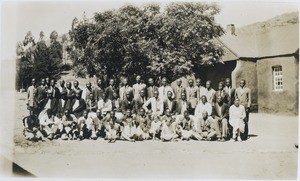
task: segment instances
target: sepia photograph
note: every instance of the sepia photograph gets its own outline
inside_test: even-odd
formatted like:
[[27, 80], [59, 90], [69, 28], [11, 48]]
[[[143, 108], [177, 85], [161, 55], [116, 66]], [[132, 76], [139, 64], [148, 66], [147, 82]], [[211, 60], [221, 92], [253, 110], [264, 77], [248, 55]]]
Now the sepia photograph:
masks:
[[0, 131], [3, 136], [0, 140], [0, 179], [31, 179], [36, 178], [85, 179], [135, 179], [260, 180], [297, 180], [298, 176], [299, 48], [299, 1], [173, 1], [169, 0], [115, 1], [1, 1]]

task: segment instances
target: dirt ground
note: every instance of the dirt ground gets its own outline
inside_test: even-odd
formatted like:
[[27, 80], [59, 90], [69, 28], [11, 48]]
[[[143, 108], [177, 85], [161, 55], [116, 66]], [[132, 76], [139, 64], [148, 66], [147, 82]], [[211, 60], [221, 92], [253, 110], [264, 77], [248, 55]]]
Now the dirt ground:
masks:
[[298, 143], [298, 117], [282, 116], [278, 116], [267, 114], [254, 113], [250, 114], [250, 122], [249, 129], [250, 139], [241, 143], [228, 141], [229, 142], [182, 141], [169, 143], [165, 143], [158, 141], [130, 142], [118, 141], [113, 144], [100, 139], [95, 141], [89, 140], [80, 141], [74, 140], [65, 141], [59, 140], [34, 143], [25, 140], [22, 134], [22, 118], [28, 114], [25, 105], [25, 94], [18, 93], [16, 97], [16, 119], [14, 131], [14, 140], [15, 144], [14, 149], [13, 161], [37, 177], [108, 178], [168, 178], [191, 179], [195, 178], [202, 179], [297, 179], [297, 165], [298, 151], [293, 144]]

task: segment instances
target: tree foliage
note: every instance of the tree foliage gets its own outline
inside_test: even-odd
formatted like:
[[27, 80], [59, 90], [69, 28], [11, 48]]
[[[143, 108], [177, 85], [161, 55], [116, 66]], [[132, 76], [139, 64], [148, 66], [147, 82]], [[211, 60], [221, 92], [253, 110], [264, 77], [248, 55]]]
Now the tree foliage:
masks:
[[96, 13], [93, 22], [84, 23], [80, 23], [75, 27], [73, 27], [70, 33], [74, 48], [70, 52], [74, 65], [74, 70], [79, 76], [92, 75], [100, 76], [107, 73], [108, 77], [123, 76], [127, 76], [131, 78], [138, 74], [143, 74], [145, 78], [152, 77], [166, 76], [170, 80], [174, 80], [180, 77], [193, 74], [198, 74], [201, 67], [214, 64], [220, 60], [224, 52], [214, 39], [220, 37], [224, 32], [220, 25], [215, 22], [214, 17], [220, 10], [218, 6], [214, 4], [198, 3], [184, 3], [171, 3], [162, 11], [158, 5], [153, 4], [142, 7], [131, 5], [124, 6], [119, 9]]

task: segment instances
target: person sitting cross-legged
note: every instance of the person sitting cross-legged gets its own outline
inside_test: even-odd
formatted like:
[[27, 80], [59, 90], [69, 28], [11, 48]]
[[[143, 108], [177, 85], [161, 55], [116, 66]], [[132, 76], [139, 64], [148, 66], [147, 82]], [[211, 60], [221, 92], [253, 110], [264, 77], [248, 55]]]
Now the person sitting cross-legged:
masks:
[[177, 125], [176, 129], [177, 133], [182, 140], [190, 140], [191, 138], [199, 140], [203, 139], [202, 138], [202, 136], [195, 130], [194, 129], [194, 125], [196, 124], [197, 120], [196, 116], [190, 115], [188, 111], [186, 111], [185, 110], [184, 115], [179, 115], [181, 116], [177, 117]]
[[127, 111], [123, 119], [124, 119], [123, 123], [123, 127], [121, 127], [122, 131], [121, 129], [121, 139], [128, 141], [134, 142], [135, 141], [134, 136], [134, 132], [132, 131], [132, 127], [136, 125], [133, 125], [133, 120], [131, 116], [131, 112], [132, 111], [128, 110]]
[[77, 119], [72, 113], [71, 115], [69, 110], [66, 110], [61, 120], [61, 123], [59, 124], [59, 128], [61, 136], [61, 139], [64, 140], [73, 139], [77, 139], [78, 132], [77, 125]]
[[[203, 140], [205, 140], [209, 141], [215, 138], [216, 136], [216, 129], [215, 129], [217, 125], [216, 121], [215, 121], [210, 117], [208, 115], [207, 111], [203, 111], [202, 114], [202, 118], [200, 118], [199, 127], [200, 125], [200, 130], [201, 130], [200, 134]], [[199, 131], [199, 128], [198, 129]]]
[[148, 117], [145, 113], [145, 111], [142, 107], [141, 110], [140, 108], [138, 114], [135, 118], [135, 121], [137, 125], [136, 130], [136, 134], [138, 138], [140, 141], [149, 139], [150, 138], [149, 133], [149, 129], [150, 121]]
[[33, 110], [30, 110], [30, 115], [24, 118], [23, 118], [22, 122], [23, 120], [24, 129], [23, 133], [26, 139], [30, 141], [37, 141], [41, 140], [43, 141], [45, 140], [40, 130], [40, 126], [39, 121], [36, 115], [35, 115]]
[[92, 138], [90, 139], [97, 139], [95, 127], [93, 120], [93, 118], [89, 114], [88, 110], [85, 110], [83, 114], [83, 116], [78, 119], [78, 126], [79, 138], [80, 140]]
[[40, 125], [42, 134], [50, 140], [54, 139], [54, 136], [58, 131], [59, 118], [54, 115], [51, 109], [47, 109], [45, 114], [40, 118]]
[[109, 142], [109, 143], [113, 143], [118, 139], [120, 138], [121, 134], [122, 127], [125, 125], [115, 116], [115, 111], [110, 111], [110, 113], [105, 117], [103, 121], [105, 122], [105, 127], [106, 135], [105, 139], [110, 141]]
[[150, 119], [151, 123], [150, 126], [149, 133], [152, 138], [152, 140], [155, 140], [159, 138], [160, 136], [161, 129], [162, 123], [160, 120], [160, 117], [157, 115], [152, 115], [151, 113], [151, 121]]
[[176, 123], [174, 119], [174, 118], [170, 117], [173, 119], [168, 119], [164, 118], [162, 121], [161, 135], [160, 137], [162, 141], [177, 141], [175, 140], [179, 137], [178, 136], [176, 133]]

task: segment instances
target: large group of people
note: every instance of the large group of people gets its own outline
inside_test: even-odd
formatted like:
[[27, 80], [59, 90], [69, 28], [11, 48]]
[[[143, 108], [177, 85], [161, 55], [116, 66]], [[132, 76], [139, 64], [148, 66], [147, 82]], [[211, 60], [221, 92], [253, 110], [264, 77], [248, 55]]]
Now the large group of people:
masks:
[[149, 78], [147, 84], [143, 84], [141, 76], [136, 76], [136, 80], [134, 84], [130, 86], [127, 78], [122, 78], [121, 82], [119, 86], [115, 85], [115, 79], [109, 79], [109, 85], [105, 87], [101, 79], [97, 79], [97, 85], [93, 86], [90, 82], [86, 83], [85, 88], [81, 89], [77, 80], [71, 82], [59, 81], [58, 87], [55, 80], [49, 78], [41, 79], [39, 85], [37, 85], [36, 79], [32, 79], [32, 84], [27, 91], [27, 106], [30, 114], [23, 119], [24, 129], [24, 135], [27, 140], [35, 141], [48, 139], [51, 140], [56, 139], [69, 140], [98, 139], [102, 138], [112, 143], [118, 140], [132, 141], [153, 140], [169, 141], [188, 140], [192, 139], [209, 141], [213, 140], [220, 141], [226, 141], [231, 139], [235, 141], [241, 141], [247, 139], [248, 122], [251, 103], [251, 93], [249, 88], [247, 88], [245, 80], [240, 80], [240, 86], [236, 89], [232, 88], [230, 79], [228, 78], [218, 83], [218, 90], [214, 90], [211, 86], [211, 81], [206, 81], [205, 86], [201, 86], [201, 79], [189, 79], [187, 88], [182, 86], [182, 80], [178, 79], [175, 86], [168, 85], [166, 78], [162, 78], [159, 87], [155, 84], [154, 79]]

